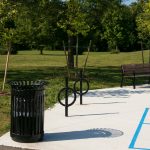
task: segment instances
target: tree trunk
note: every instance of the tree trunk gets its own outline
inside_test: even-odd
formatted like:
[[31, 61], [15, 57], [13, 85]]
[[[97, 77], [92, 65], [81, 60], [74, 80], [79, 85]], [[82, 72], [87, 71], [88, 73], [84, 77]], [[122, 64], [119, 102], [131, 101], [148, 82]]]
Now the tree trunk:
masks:
[[5, 69], [3, 82], [2, 89], [3, 92], [5, 88], [6, 79], [7, 77], [7, 73], [9, 61], [9, 57], [11, 52], [11, 47], [12, 49], [11, 45], [11, 41], [8, 41], [7, 43], [8, 47], [8, 51], [6, 60]]
[[74, 68], [74, 61], [73, 48], [71, 48], [71, 38], [68, 34], [68, 67], [70, 68]]
[[70, 77], [70, 74], [68, 64], [68, 57], [66, 51], [66, 49], [64, 41], [63, 42], [63, 46], [66, 59], [66, 63], [67, 67], [68, 77]]
[[148, 47], [149, 49], [149, 65], [150, 63], [150, 47]]
[[40, 54], [43, 55], [43, 49], [40, 49]]
[[76, 68], [78, 68], [78, 34], [76, 37]]
[[142, 57], [142, 61], [144, 65], [144, 55], [143, 46], [143, 42], [141, 42], [141, 47]]

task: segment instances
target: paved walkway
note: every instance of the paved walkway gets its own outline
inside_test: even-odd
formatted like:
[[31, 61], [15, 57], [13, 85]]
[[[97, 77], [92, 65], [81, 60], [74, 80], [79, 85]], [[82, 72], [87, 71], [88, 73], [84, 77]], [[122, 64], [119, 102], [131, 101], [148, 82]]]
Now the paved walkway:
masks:
[[128, 150], [133, 149], [146, 150], [150, 150], [150, 86], [145, 85], [141, 87], [137, 87], [135, 90], [131, 87], [119, 88], [113, 88], [98, 90], [92, 90], [87, 94], [83, 97], [83, 105], [79, 105], [79, 97], [73, 106], [69, 107], [69, 117], [64, 117], [64, 107], [57, 103], [53, 109], [49, 109], [45, 111], [45, 132], [44, 141], [36, 143], [19, 143], [12, 141], [8, 132], [0, 138], [0, 150], [16, 150], [25, 149], [48, 150]]

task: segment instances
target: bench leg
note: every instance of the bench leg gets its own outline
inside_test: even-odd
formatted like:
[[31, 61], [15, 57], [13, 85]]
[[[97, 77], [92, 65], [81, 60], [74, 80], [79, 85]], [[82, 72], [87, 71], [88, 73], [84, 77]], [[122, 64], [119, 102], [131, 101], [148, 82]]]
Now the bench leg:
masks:
[[133, 81], [133, 88], [135, 89], [136, 88], [135, 83], [135, 76], [134, 74]]
[[124, 77], [122, 74], [122, 77], [120, 86], [122, 89], [123, 85]]
[[149, 85], [150, 83], [150, 78], [149, 76], [148, 83]]

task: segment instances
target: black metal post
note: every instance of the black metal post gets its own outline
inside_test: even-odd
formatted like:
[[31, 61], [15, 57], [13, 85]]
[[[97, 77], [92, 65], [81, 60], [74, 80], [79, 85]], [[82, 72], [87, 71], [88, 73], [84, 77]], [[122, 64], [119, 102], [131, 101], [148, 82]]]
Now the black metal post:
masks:
[[123, 87], [124, 75], [122, 70], [122, 75], [120, 87], [122, 88]]
[[150, 83], [150, 78], [149, 76], [148, 83], [149, 85]]
[[82, 80], [83, 76], [82, 78], [83, 74], [81, 73], [83, 73], [81, 69], [80, 71], [80, 104], [82, 105], [83, 104], [82, 97]]
[[135, 89], [136, 88], [135, 83], [135, 71], [133, 74], [133, 88]]
[[[65, 87], [60, 90], [58, 94], [58, 100], [61, 105], [65, 107], [65, 116], [68, 117], [68, 108], [74, 104], [76, 100], [76, 91], [75, 93], [74, 89], [70, 88], [68, 83], [69, 81], [67, 76], [65, 79]], [[69, 97], [71, 93], [72, 91], [72, 95], [70, 96], [73, 96], [74, 97], [72, 101], [72, 102], [69, 103]], [[64, 96], [65, 100], [66, 101], [61, 101], [62, 99], [61, 93], [63, 93], [63, 94], [65, 97]]]
[[[81, 69], [79, 73], [79, 78], [75, 81], [74, 85], [74, 89], [75, 93], [79, 95], [80, 97], [80, 103], [82, 106], [83, 102], [83, 97], [82, 96], [88, 92], [89, 88], [89, 84], [88, 79], [87, 81], [84, 77], [83, 79], [83, 72]], [[87, 84], [87, 88], [84, 92], [83, 90], [83, 82]], [[80, 87], [79, 86], [79, 90], [78, 91], [77, 84], [78, 82]]]
[[69, 91], [68, 86], [68, 77], [66, 77], [65, 80], [65, 84], [66, 88], [65, 93], [65, 116], [68, 117], [68, 89]]

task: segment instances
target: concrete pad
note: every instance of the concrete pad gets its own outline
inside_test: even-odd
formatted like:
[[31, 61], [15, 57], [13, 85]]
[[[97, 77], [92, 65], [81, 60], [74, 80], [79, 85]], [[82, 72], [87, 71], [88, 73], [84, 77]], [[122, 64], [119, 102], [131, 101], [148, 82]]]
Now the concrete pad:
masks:
[[135, 149], [137, 147], [142, 149], [147, 148], [148, 149], [149, 148], [150, 150], [150, 142], [149, 138], [150, 140], [150, 135], [148, 136], [145, 135], [145, 133], [150, 133], [150, 123], [149, 126], [145, 124], [142, 126], [141, 132], [140, 130], [139, 137], [138, 137], [135, 145]]
[[[8, 132], [0, 138], [0, 150], [18, 150], [22, 149], [29, 150], [79, 150], [87, 149], [85, 150], [116, 150], [143, 149], [150, 150], [150, 146], [149, 142], [150, 134], [149, 135], [150, 129], [150, 112], [150, 87], [147, 85], [145, 85], [134, 89], [131, 87], [117, 88], [113, 88], [96, 90], [92, 90], [87, 93], [83, 98], [83, 105], [79, 105], [79, 96], [76, 102], [73, 106], [69, 107], [69, 117], [64, 117], [64, 107], [57, 103], [54, 108], [45, 111], [45, 133], [43, 142], [31, 143], [20, 143], [13, 141], [10, 137]], [[146, 108], [147, 108], [147, 113], [141, 123], [141, 119]], [[138, 128], [140, 122], [140, 130], [137, 130]]]

